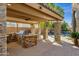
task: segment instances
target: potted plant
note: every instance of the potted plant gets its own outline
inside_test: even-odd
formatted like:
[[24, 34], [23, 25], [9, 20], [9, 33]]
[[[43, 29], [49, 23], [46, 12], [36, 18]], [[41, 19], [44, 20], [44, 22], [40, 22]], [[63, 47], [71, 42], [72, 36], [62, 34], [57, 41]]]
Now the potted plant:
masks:
[[79, 36], [79, 32], [72, 32], [71, 35], [72, 38], [74, 38], [74, 42], [75, 46], [79, 46], [78, 43]]

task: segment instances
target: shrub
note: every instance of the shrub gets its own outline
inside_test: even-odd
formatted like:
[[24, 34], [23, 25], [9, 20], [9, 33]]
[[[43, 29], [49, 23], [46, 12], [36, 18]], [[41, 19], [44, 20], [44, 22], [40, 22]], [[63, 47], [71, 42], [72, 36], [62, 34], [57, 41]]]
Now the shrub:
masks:
[[79, 32], [72, 32], [71, 35], [72, 38], [74, 38], [74, 42], [75, 46], [79, 46], [78, 43], [79, 36]]
[[71, 35], [72, 39], [73, 38], [79, 39], [79, 32], [72, 32]]

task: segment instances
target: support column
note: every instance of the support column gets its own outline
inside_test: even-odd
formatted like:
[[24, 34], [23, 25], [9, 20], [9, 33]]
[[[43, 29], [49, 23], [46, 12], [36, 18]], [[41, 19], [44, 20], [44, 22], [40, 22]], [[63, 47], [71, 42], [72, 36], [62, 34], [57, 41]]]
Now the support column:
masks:
[[48, 38], [48, 27], [47, 29], [48, 25], [48, 21], [46, 21], [45, 26], [46, 26], [43, 31], [44, 32], [43, 37], [43, 39], [47, 40]]
[[34, 24], [31, 24], [31, 33], [34, 34], [35, 34], [35, 28]]
[[7, 55], [7, 42], [6, 29], [6, 5], [5, 4], [1, 4], [0, 2], [0, 55]]
[[40, 35], [41, 37], [41, 33], [40, 22], [38, 22], [38, 39], [41, 39]]
[[46, 29], [48, 28], [44, 29], [43, 39], [47, 40], [48, 38], [48, 29]]
[[61, 22], [60, 21], [56, 21], [54, 25], [54, 30], [55, 40], [57, 43], [61, 44]]

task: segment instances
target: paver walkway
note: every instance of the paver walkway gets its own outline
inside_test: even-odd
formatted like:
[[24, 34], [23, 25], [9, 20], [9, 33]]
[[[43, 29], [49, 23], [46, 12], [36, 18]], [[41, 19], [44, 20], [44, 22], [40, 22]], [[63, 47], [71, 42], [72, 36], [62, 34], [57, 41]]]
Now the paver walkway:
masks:
[[[36, 46], [29, 48], [23, 48], [16, 43], [15, 42], [10, 44], [9, 47], [10, 47], [11, 44], [11, 48], [9, 48], [9, 50], [10, 55], [21, 56], [79, 56], [79, 48], [75, 47], [70, 43], [68, 42], [70, 41], [66, 40], [68, 38], [64, 37], [61, 38], [63, 42], [62, 41], [62, 45], [61, 45], [54, 43], [53, 42], [54, 39], [53, 39], [50, 37], [48, 37], [52, 39], [52, 40], [46, 40], [48, 41], [43, 40], [39, 40], [37, 46]], [[12, 46], [13, 46], [13, 47], [12, 48]], [[15, 49], [15, 47], [16, 47], [16, 48]]]

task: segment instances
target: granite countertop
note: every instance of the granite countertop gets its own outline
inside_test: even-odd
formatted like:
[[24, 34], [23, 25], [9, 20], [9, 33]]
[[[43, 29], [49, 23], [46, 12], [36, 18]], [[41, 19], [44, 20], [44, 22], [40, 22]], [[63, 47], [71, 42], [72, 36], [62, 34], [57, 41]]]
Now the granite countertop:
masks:
[[34, 36], [38, 34], [29, 34], [27, 35], [23, 35], [26, 36]]

